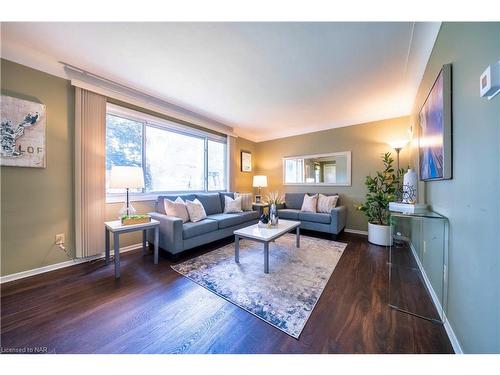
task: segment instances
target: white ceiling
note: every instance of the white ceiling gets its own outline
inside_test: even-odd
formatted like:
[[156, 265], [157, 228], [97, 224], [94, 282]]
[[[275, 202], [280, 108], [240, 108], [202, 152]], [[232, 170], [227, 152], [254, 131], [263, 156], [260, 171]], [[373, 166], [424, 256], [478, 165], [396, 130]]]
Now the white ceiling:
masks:
[[59, 61], [63, 61], [152, 95], [234, 128], [236, 134], [255, 141], [259, 141], [410, 114], [416, 92], [440, 27], [440, 23], [366, 23], [2, 23], [2, 57], [9, 58], [18, 48]]

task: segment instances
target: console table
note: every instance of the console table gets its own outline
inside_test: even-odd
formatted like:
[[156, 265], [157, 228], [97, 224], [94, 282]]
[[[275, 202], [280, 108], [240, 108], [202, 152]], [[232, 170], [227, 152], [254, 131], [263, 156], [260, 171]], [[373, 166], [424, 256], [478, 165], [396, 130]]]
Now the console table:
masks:
[[108, 265], [110, 258], [110, 233], [113, 233], [114, 253], [115, 274], [115, 278], [120, 278], [120, 270], [119, 237], [120, 234], [141, 230], [143, 232], [142, 249], [143, 256], [146, 254], [146, 244], [147, 230], [154, 230], [154, 264], [158, 264], [159, 240], [159, 221], [152, 219], [147, 223], [128, 225], [122, 225], [120, 220], [105, 222], [105, 264]]
[[427, 211], [419, 213], [405, 214], [391, 211], [390, 219], [392, 240], [392, 244], [389, 248], [389, 306], [403, 312], [438, 323], [442, 324], [446, 310], [448, 287], [448, 241], [449, 223], [447, 218], [433, 211]]

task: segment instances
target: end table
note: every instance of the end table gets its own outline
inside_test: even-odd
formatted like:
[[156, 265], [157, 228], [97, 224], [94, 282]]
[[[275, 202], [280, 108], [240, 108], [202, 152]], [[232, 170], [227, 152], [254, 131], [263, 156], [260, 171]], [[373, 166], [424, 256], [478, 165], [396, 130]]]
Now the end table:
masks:
[[110, 258], [110, 233], [113, 233], [114, 251], [115, 278], [120, 278], [120, 270], [119, 235], [125, 233], [141, 230], [143, 233], [142, 250], [142, 254], [146, 255], [146, 244], [147, 230], [154, 230], [154, 264], [158, 264], [159, 240], [159, 221], [152, 219], [147, 223], [128, 225], [122, 225], [120, 220], [105, 222], [105, 264], [108, 265]]
[[264, 210], [264, 208], [269, 207], [270, 205], [266, 203], [258, 203], [254, 202], [253, 201], [252, 206], [253, 209], [258, 211], [259, 213], [259, 217], [263, 214]]

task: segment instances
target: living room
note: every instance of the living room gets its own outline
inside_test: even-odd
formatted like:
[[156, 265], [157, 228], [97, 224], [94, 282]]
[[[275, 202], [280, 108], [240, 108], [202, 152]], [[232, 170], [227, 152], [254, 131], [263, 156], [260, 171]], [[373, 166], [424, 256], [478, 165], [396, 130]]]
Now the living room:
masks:
[[[199, 17], [200, 22], [148, 22], [130, 17], [112, 22], [38, 22], [18, 16], [1, 22], [2, 157], [1, 164], [1, 354], [449, 354], [440, 358], [453, 361], [451, 354], [497, 354], [482, 365], [497, 364], [500, 351], [500, 203], [497, 197], [500, 175], [500, 22], [403, 21], [393, 22], [351, 21], [314, 22], [276, 18], [273, 22], [246, 22], [231, 14], [227, 22]], [[61, 15], [57, 21], [74, 20]]]

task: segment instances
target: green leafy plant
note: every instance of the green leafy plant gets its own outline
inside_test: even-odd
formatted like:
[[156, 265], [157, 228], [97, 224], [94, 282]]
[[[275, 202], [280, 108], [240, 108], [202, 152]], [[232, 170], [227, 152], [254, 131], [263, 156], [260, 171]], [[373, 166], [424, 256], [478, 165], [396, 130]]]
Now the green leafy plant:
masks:
[[381, 171], [377, 171], [375, 177], [367, 176], [365, 180], [365, 184], [368, 190], [365, 203], [357, 206], [356, 209], [363, 212], [367, 215], [369, 223], [381, 225], [389, 225], [389, 203], [396, 200], [398, 191], [399, 183], [404, 173], [404, 168], [396, 171], [392, 166], [394, 161], [390, 153], [386, 153], [381, 157], [385, 168]]
[[145, 214], [135, 214], [133, 215], [122, 215], [121, 217], [122, 221], [124, 219], [140, 219], [149, 217], [149, 215]]

